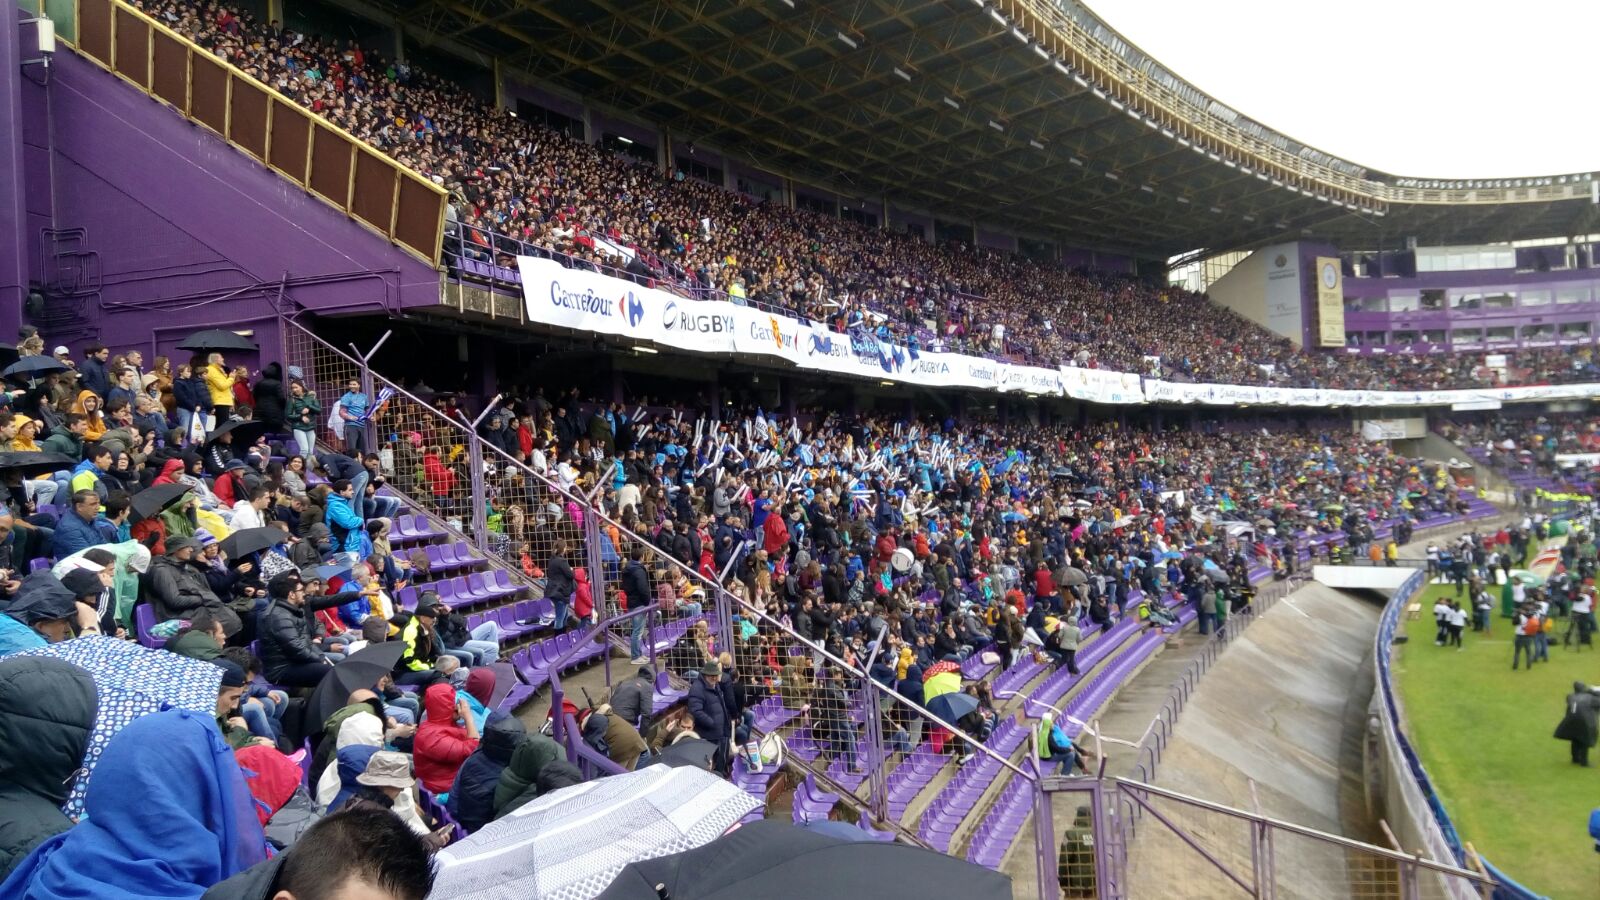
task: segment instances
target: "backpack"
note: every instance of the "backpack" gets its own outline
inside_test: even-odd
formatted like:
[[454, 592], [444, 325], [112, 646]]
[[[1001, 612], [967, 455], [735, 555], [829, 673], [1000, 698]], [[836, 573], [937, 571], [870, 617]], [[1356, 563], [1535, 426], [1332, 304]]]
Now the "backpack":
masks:
[[1540, 632], [1540, 625], [1538, 617], [1530, 615], [1525, 618], [1519, 630], [1519, 633], [1526, 636], [1531, 636]]

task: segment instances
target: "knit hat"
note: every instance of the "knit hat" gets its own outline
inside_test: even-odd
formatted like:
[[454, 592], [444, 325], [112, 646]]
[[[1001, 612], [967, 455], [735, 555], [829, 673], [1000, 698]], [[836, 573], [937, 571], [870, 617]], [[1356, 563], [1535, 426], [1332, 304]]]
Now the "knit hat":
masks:
[[222, 670], [221, 687], [243, 687], [246, 683], [246, 674], [240, 666], [230, 660], [220, 658], [212, 660], [212, 663]]
[[61, 579], [62, 584], [70, 591], [75, 598], [80, 598], [99, 595], [105, 590], [97, 570], [84, 569], [80, 568], [65, 574]]
[[201, 549], [217, 543], [216, 539], [210, 531], [203, 527], [197, 528], [193, 538], [198, 544]]

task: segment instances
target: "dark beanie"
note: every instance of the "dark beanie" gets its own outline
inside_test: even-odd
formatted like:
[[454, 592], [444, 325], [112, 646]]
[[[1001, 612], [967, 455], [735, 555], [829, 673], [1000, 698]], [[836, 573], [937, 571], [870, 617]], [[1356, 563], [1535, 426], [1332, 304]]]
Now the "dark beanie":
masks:
[[105, 590], [98, 573], [83, 569], [77, 569], [68, 573], [61, 578], [63, 586], [70, 591], [75, 599], [90, 596], [97, 596]]
[[222, 670], [221, 687], [244, 687], [247, 681], [245, 671], [237, 664], [229, 660], [220, 658], [212, 660], [212, 663]]

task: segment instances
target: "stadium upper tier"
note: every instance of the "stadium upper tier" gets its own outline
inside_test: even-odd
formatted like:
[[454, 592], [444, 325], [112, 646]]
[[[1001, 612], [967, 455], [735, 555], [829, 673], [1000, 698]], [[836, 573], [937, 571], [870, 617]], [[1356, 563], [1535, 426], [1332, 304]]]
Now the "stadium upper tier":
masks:
[[[1591, 193], [1595, 173], [1458, 181], [1392, 176], [1323, 153], [1249, 120], [1166, 69], [1073, 0], [706, 0], [694, 4], [646, 0], [340, 0], [340, 5], [383, 12], [470, 57], [500, 59], [502, 73], [560, 86], [603, 108], [622, 110], [688, 138], [812, 183], [840, 185], [867, 198], [885, 196], [959, 220], [972, 220], [1081, 246], [1113, 248], [1160, 258], [1202, 249], [1218, 251], [1305, 237], [1351, 246], [1383, 237], [1414, 236], [1425, 243], [1454, 245], [1600, 231]], [[1349, 117], [1349, 98], [1307, 92], [1306, 101]]]
[[[1400, 356], [1358, 358], [1306, 352], [1194, 293], [1117, 276], [1076, 272], [1023, 257], [959, 244], [935, 244], [829, 216], [750, 199], [680, 174], [673, 175], [496, 110], [453, 83], [415, 67], [384, 61], [373, 51], [292, 32], [277, 32], [230, 11], [169, 1], [146, 7], [157, 18], [276, 89], [441, 184], [453, 194], [445, 253], [509, 265], [517, 254], [561, 255], [568, 265], [627, 267], [627, 276], [652, 279], [689, 297], [727, 297], [849, 327], [864, 325], [902, 343], [1044, 365], [1071, 363], [1194, 381], [1298, 387], [1411, 390], [1478, 387], [1500, 379], [1460, 356]], [[1504, 383], [1596, 380], [1588, 359], [1563, 349], [1512, 354]]]

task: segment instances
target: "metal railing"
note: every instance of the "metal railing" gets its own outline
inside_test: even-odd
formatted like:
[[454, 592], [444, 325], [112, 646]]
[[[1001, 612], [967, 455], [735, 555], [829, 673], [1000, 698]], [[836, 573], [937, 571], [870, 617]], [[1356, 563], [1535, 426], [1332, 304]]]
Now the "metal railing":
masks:
[[[447, 199], [445, 191], [423, 176], [241, 70], [123, 0], [72, 0], [71, 26], [60, 31], [61, 39], [88, 59], [226, 140], [233, 146], [433, 267], [439, 264]], [[61, 12], [62, 0], [39, 0], [41, 10]]]

